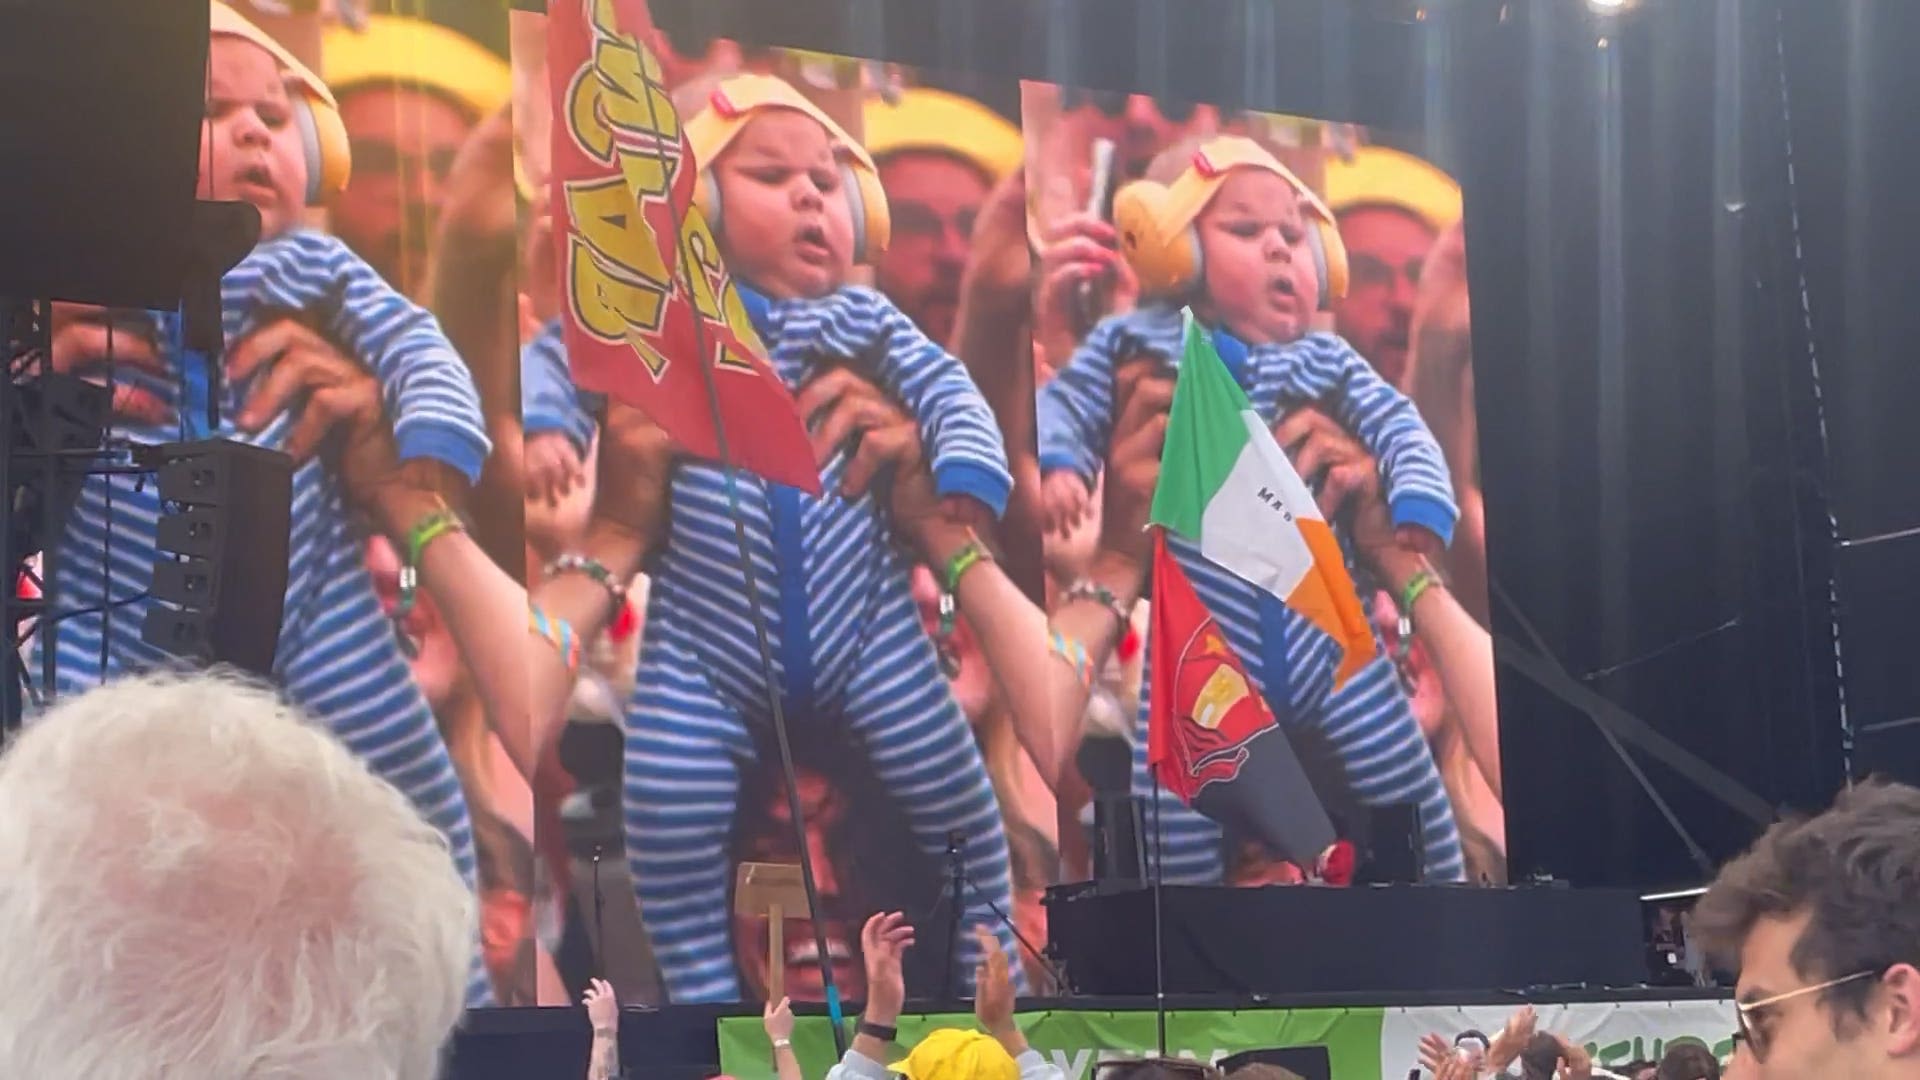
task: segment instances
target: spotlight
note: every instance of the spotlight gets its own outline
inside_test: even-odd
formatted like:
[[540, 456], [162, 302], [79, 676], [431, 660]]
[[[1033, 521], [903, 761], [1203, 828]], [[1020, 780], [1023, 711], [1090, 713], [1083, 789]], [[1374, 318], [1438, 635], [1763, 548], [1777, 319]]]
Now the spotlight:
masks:
[[1586, 0], [1587, 5], [1594, 14], [1605, 16], [1616, 16], [1624, 14], [1639, 6], [1641, 0]]

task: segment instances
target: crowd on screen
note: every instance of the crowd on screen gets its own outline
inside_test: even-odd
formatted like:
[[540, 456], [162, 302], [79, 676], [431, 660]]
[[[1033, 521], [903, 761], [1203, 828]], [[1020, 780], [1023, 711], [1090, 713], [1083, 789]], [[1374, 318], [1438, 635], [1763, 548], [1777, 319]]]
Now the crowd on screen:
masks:
[[[887, 740], [811, 740], [793, 780], [763, 762], [732, 777], [734, 805], [705, 821], [729, 846], [694, 942], [634, 876], [637, 948], [599, 981], [560, 955], [581, 864], [567, 837], [647, 778], [621, 777], [619, 750], [582, 766], [561, 761], [561, 726], [587, 718], [628, 726], [651, 586], [676, 464], [663, 433], [636, 410], [608, 403], [576, 442], [531, 428], [515, 371], [559, 311], [544, 158], [547, 79], [423, 20], [389, 15], [337, 26], [311, 72], [260, 28], [217, 7], [207, 131], [262, 159], [209, 158], [206, 195], [247, 198], [272, 212], [232, 355], [294, 357], [260, 382], [257, 432], [330, 454], [302, 472], [301, 550], [317, 647], [268, 688], [236, 680], [86, 668], [109, 638], [124, 669], [138, 649], [105, 617], [61, 628], [66, 694], [0, 757], [0, 1076], [432, 1079], [463, 1006], [581, 1000], [594, 1029], [590, 1080], [617, 1074], [619, 1003], [759, 999], [780, 1080], [801, 1080], [790, 1001], [768, 1001], [774, 964], [794, 1001], [821, 997], [826, 973], [864, 1012], [833, 1080], [1051, 1080], [1061, 1072], [1029, 1047], [1013, 1017], [1016, 993], [1048, 989], [1048, 973], [994, 928], [967, 945], [977, 1024], [893, 1046], [903, 1002], [939, 968], [903, 913], [926, 896], [928, 832], [874, 764]], [[1014, 114], [930, 85], [905, 85], [854, 103], [894, 218], [895, 243], [872, 268], [877, 293], [970, 378], [1011, 454], [1006, 532], [1036, 539], [938, 582], [977, 541], [946, 511], [922, 425], [873, 374], [841, 369], [809, 382], [800, 399], [823, 429], [862, 430], [860, 454], [896, 541], [918, 564], [899, 609], [936, 638], [971, 813], [976, 877], [1010, 903], [1013, 925], [1044, 939], [1043, 889], [1092, 872], [1086, 822], [1097, 794], [1141, 792], [1145, 528], [1172, 379], [1140, 368], [1114, 379], [1108, 435], [1089, 476], [1067, 476], [1039, 457], [1033, 402], [1108, 327], [1154, 301], [1080, 173], [1092, 145], [1111, 145], [1117, 179], [1176, 181], [1223, 138], [1245, 141], [1297, 184], [1266, 231], [1301, 260], [1297, 220], [1323, 194], [1350, 257], [1350, 279], [1323, 335], [1415, 404], [1448, 479], [1451, 545], [1427, 555], [1406, 539], [1375, 450], [1323, 408], [1275, 417], [1290, 453], [1318, 463], [1383, 645], [1376, 697], [1349, 711], [1301, 709], [1300, 729], [1343, 735], [1326, 781], [1349, 806], [1416, 802], [1430, 870], [1445, 880], [1500, 882], [1506, 874], [1458, 190], [1436, 168], [1386, 145], [1349, 147], [1321, 162], [1262, 117], [1196, 104], [1029, 85]], [[1865, 784], [1816, 820], [1775, 827], [1703, 899], [1695, 930], [1742, 974], [1734, 1077], [1920, 1077], [1920, 933], [1909, 904], [1920, 866], [1920, 791]], [[1415, 1064], [1437, 1079], [1718, 1076], [1719, 1064], [1692, 1043], [1611, 1072], [1523, 1009], [1498, 1033], [1434, 1033]], [[55, 368], [118, 362], [117, 427], [153, 438], [180, 413], [157, 329], [120, 333], [103, 313], [65, 310], [56, 322]], [[786, 861], [815, 853], [826, 952], [767, 953], [764, 916], [728, 915], [733, 863]], [[1316, 882], [1327, 868], [1169, 807], [1168, 862], [1181, 880], [1267, 886]], [[291, 73], [330, 86], [354, 148], [353, 180], [328, 198], [329, 235], [310, 230], [288, 109]], [[689, 117], [733, 78], [775, 70], [773, 60], [728, 42], [672, 40], [653, 43]], [[1102, 1063], [1102, 1080], [1288, 1080], [1283, 1065], [1144, 1060]], [[1392, 616], [1427, 565], [1445, 570], [1416, 623]], [[351, 280], [365, 307], [341, 312], [302, 280]], [[528, 603], [569, 633], [528, 651]], [[144, 514], [131, 478], [100, 520]], [[516, 55], [544, 56], [538, 31], [516, 21]], [[313, 310], [294, 320], [269, 302], [296, 293]], [[949, 589], [965, 617], [946, 628], [939, 609]], [[269, 28], [279, 3], [242, 5]], [[420, 394], [397, 426], [384, 412]], [[98, 544], [84, 513], [73, 541]], [[524, 731], [501, 716], [546, 716]], [[343, 677], [339, 657], [372, 658]], [[457, 527], [443, 497], [471, 511]]]
[[[1081, 166], [1095, 143], [1113, 144], [1116, 182], [1163, 176], [1222, 135], [1256, 141], [1306, 174], [1327, 133], [1284, 137], [1282, 120], [1207, 106], [1038, 86], [999, 103], [896, 71], [875, 88], [834, 63], [715, 41], [654, 40], [664, 77], [689, 117], [728, 79], [776, 71], [806, 91], [849, 98], [839, 121], [860, 127], [894, 217], [894, 241], [870, 268], [876, 290], [930, 341], [950, 352], [991, 407], [1015, 474], [996, 563], [970, 571], [957, 624], [942, 631], [940, 574], [965, 541], [894, 499], [892, 547], [912, 549], [912, 600], [948, 678], [942, 737], [962, 762], [934, 798], [879, 735], [815, 727], [796, 743], [805, 838], [784, 826], [786, 779], [743, 750], [730, 811], [702, 825], [726, 839], [691, 939], [672, 910], [685, 896], [644, 895], [649, 874], [626, 875], [626, 862], [681, 860], [680, 850], [643, 850], [646, 766], [698, 773], [707, 762], [634, 747], [650, 727], [633, 705], [647, 632], [658, 543], [610, 580], [613, 609], [573, 619], [583, 663], [557, 723], [524, 730], [495, 656], [530, 644], [510, 619], [474, 619], [522, 577], [565, 596], [580, 554], [611, 516], [644, 533], [659, 521], [643, 446], [622, 446], [610, 413], [579, 447], [537, 432], [516, 386], [528, 351], [559, 313], [545, 157], [552, 111], [539, 17], [514, 12], [512, 62], [428, 19], [323, 3], [324, 32], [302, 37], [304, 13], [238, 0], [219, 14], [205, 195], [260, 201], [269, 236], [229, 282], [230, 358], [262, 369], [228, 381], [230, 422], [257, 396], [265, 422], [218, 433], [309, 454], [351, 431], [347, 407], [402, 409], [397, 449], [410, 470], [439, 457], [404, 505], [323, 453], [301, 465], [297, 555], [277, 679], [290, 700], [320, 717], [443, 828], [483, 911], [470, 1003], [554, 1003], [578, 997], [598, 954], [624, 1000], [651, 1003], [764, 997], [763, 937], [752, 916], [718, 917], [735, 862], [793, 860], [799, 843], [820, 849], [830, 960], [860, 978], [858, 926], [875, 911], [919, 905], [940, 886], [937, 849], [954, 830], [967, 834], [969, 877], [1006, 907], [1028, 940], [1044, 942], [1044, 889], [1092, 875], [1090, 828], [1095, 797], [1145, 791], [1139, 757], [1144, 625], [1137, 523], [1154, 465], [1128, 437], [1165, 411], [1169, 379], [1145, 378], [1114, 402], [1114, 437], [1078, 526], [1046, 535], [1032, 402], [1095, 325], [1148, 303], [1101, 212], [1087, 210]], [[1350, 741], [1323, 779], [1352, 823], [1372, 804], [1418, 801], [1434, 878], [1500, 882], [1506, 869], [1467, 364], [1465, 275], [1457, 189], [1439, 170], [1389, 147], [1359, 145], [1320, 178], [1352, 258], [1348, 294], [1323, 318], [1377, 376], [1414, 398], [1444, 457], [1459, 517], [1434, 608], [1404, 643], [1393, 611], [1413, 572], [1383, 531], [1350, 536], [1382, 643], [1376, 715], [1301, 712], [1303, 725]], [[101, 609], [58, 628], [61, 692], [72, 693], [163, 660], [138, 638], [140, 608], [106, 603], [142, 588], [97, 568], [140, 561], [129, 540], [153, 531], [157, 496], [130, 477], [88, 490], [60, 564], [62, 596]], [[170, 438], [188, 410], [174, 395], [176, 351], [155, 324], [66, 307], [57, 312], [52, 364], [116, 383], [116, 437], [138, 442]], [[1182, 880], [1291, 885], [1317, 876], [1316, 853], [1282, 852], [1169, 811], [1169, 866]], [[1354, 480], [1327, 494], [1343, 519], [1391, 509], [1369, 448], [1326, 414], [1299, 409], [1291, 448]], [[318, 165], [302, 161], [295, 106], [330, 93], [353, 148], [350, 179], [308, 207]], [[882, 385], [843, 369], [830, 405], [894, 456], [928, 452]], [[441, 589], [424, 567], [412, 589], [410, 539], [435, 505], [463, 512], [467, 531], [434, 549], [474, 546], [488, 559]], [[610, 889], [640, 887], [608, 914], [622, 948], [589, 938], [586, 849], [606, 846]], [[265, 62], [296, 91], [255, 103], [237, 80]], [[819, 996], [818, 961], [801, 956], [786, 974], [797, 1000]], [[1002, 937], [1022, 989], [1046, 989], [1049, 973]], [[1084, 671], [1048, 651], [1049, 635], [1085, 653]], [[344, 277], [351, 268], [351, 302], [311, 286]], [[261, 372], [289, 353], [299, 384]], [[923, 989], [940, 965], [909, 963], [909, 983]], [[308, 393], [334, 411], [296, 421]], [[418, 333], [388, 339], [395, 311]]]

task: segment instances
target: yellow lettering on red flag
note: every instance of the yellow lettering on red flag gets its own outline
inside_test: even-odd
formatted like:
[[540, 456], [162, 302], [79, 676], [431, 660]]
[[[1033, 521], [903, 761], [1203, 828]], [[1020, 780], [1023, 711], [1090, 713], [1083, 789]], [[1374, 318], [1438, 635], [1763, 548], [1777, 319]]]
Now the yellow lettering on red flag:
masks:
[[594, 160], [619, 166], [619, 176], [567, 182], [564, 195], [571, 227], [566, 274], [569, 306], [583, 330], [606, 343], [629, 343], [656, 382], [664, 377], [671, 362], [655, 348], [642, 345], [643, 334], [659, 331], [673, 285], [665, 248], [648, 212], [670, 200], [674, 175], [684, 159], [679, 122], [663, 86], [658, 61], [633, 38], [620, 34], [613, 0], [593, 0], [591, 22], [595, 40], [591, 59], [571, 78], [565, 112], [570, 139]]

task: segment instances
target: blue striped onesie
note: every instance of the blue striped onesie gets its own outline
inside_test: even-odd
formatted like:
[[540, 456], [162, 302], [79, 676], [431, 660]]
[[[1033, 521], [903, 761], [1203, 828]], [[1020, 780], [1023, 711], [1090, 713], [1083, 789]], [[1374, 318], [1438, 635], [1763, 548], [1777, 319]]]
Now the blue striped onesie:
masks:
[[[1380, 656], [1336, 692], [1332, 680], [1340, 657], [1332, 640], [1283, 605], [1262, 606], [1259, 589], [1202, 557], [1196, 545], [1171, 536], [1170, 548], [1279, 719], [1295, 737], [1324, 741], [1337, 757], [1345, 784], [1363, 805], [1417, 804], [1424, 835], [1427, 881], [1464, 881], [1465, 870], [1455, 818], [1437, 767], [1389, 658]], [[1213, 339], [1259, 415], [1272, 425], [1288, 407], [1320, 405], [1362, 442], [1380, 465], [1394, 523], [1424, 527], [1448, 543], [1457, 516], [1449, 473], [1440, 449], [1412, 402], [1379, 377], [1343, 339], [1327, 333], [1252, 349], [1220, 330]], [[1064, 368], [1041, 391], [1038, 406], [1042, 470], [1070, 469], [1090, 482], [1107, 459], [1113, 419], [1113, 373], [1119, 359], [1137, 352], [1179, 358], [1184, 324], [1179, 311], [1156, 305], [1107, 319], [1094, 329]], [[1221, 881], [1224, 862], [1219, 826], [1163, 791], [1159, 794], [1165, 880], [1182, 884]], [[1146, 762], [1146, 728], [1151, 673], [1146, 675], [1136, 725], [1133, 785], [1147, 797], [1155, 790]], [[1269, 689], [1267, 656], [1274, 659], [1286, 685]], [[1361, 587], [1361, 599], [1370, 604], [1373, 589]]]
[[593, 412], [602, 400], [602, 395], [576, 389], [572, 381], [564, 344], [562, 322], [557, 318], [547, 323], [521, 351], [521, 382], [522, 428], [526, 437], [555, 432], [565, 435], [583, 457], [588, 452], [596, 427]]
[[[429, 706], [417, 688], [364, 564], [362, 536], [355, 530], [340, 484], [321, 462], [312, 459], [293, 474], [289, 578], [274, 673], [286, 698], [333, 732], [380, 776], [399, 789], [447, 838], [460, 873], [471, 883], [476, 879], [475, 847], [465, 797]], [[307, 230], [265, 239], [222, 279], [223, 325], [230, 344], [283, 312], [316, 315], [320, 330], [377, 374], [402, 459], [437, 458], [475, 480], [490, 449], [476, 386], [430, 314], [406, 300], [336, 238]], [[54, 583], [61, 610], [92, 610], [57, 624], [58, 692], [78, 693], [120, 674], [174, 663], [169, 655], [139, 639], [147, 598], [114, 606], [109, 618], [98, 610], [111, 601], [142, 596], [152, 576], [160, 502], [153, 484], [125, 475], [88, 478], [59, 544]], [[223, 385], [220, 431], [205, 432], [205, 382], [198, 381], [183, 395], [181, 383], [122, 366], [115, 378], [152, 393], [180, 417], [176, 425], [116, 425], [112, 435], [147, 445], [177, 439], [183, 428], [279, 450], [291, 432], [297, 413], [287, 411], [258, 433], [240, 432], [230, 421], [266, 367], [243, 383]], [[470, 1005], [492, 1003], [478, 938], [467, 991]], [[242, 543], [248, 523], [235, 522]]]
[[[998, 806], [972, 732], [952, 696], [910, 593], [911, 556], [900, 549], [882, 503], [870, 493], [851, 500], [837, 493], [850, 456], [842, 449], [822, 469], [823, 496], [815, 498], [743, 473], [738, 476], [739, 507], [769, 628], [786, 714], [796, 733], [826, 721], [847, 723], [926, 852], [942, 853], [950, 830], [964, 833], [966, 870], [979, 889], [968, 896], [968, 921], [992, 927], [1009, 950], [1013, 939], [981, 897], [1010, 911], [1009, 855]], [[652, 575], [636, 687], [628, 712], [625, 769], [626, 847], [641, 909], [672, 1002], [736, 1001], [740, 992], [731, 943], [728, 842], [738, 806], [740, 767], [756, 754], [753, 730], [771, 724], [724, 471], [714, 465], [688, 462], [675, 470], [669, 543]], [[745, 295], [776, 372], [796, 388], [828, 358], [848, 358], [892, 392], [917, 417], [941, 494], [971, 494], [1000, 515], [1012, 485], [993, 413], [959, 362], [923, 336], [893, 304], [871, 289], [848, 287], [820, 300], [773, 301]], [[973, 971], [978, 950], [969, 934], [961, 941], [963, 971]]]

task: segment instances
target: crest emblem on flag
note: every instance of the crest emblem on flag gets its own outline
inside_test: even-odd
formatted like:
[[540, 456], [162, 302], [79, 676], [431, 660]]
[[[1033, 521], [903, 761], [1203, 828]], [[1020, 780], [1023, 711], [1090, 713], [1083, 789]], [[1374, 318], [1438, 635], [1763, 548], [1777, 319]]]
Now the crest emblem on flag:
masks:
[[1249, 758], [1247, 744], [1255, 735], [1277, 724], [1262, 697], [1250, 683], [1217, 625], [1209, 616], [1184, 643], [1176, 659], [1172, 685], [1177, 721], [1188, 728], [1186, 738], [1177, 741], [1184, 772], [1191, 780], [1194, 795], [1209, 784], [1235, 779]]

